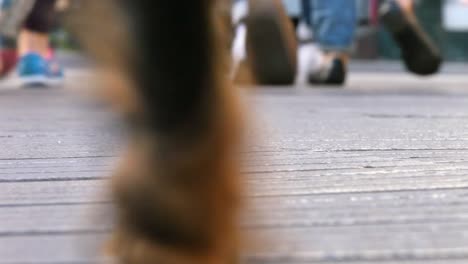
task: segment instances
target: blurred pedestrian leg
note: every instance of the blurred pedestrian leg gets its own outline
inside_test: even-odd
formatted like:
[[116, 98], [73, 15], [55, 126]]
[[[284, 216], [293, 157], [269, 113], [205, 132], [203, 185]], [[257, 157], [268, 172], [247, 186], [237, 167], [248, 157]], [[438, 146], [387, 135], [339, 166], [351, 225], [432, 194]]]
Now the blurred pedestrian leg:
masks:
[[236, 27], [232, 51], [235, 63], [235, 65], [243, 65], [250, 68], [254, 79], [257, 83], [267, 85], [285, 85], [292, 84], [295, 79], [297, 63], [297, 44], [293, 25], [284, 8], [283, 3], [279, 0], [261, 0], [245, 1], [239, 0], [234, 2], [233, 15], [233, 21]]
[[347, 69], [347, 65], [349, 58], [349, 53], [353, 43], [357, 24], [356, 11], [356, 2], [353, 0], [302, 0], [302, 19], [312, 32], [312, 38], [308, 40], [306, 39], [301, 39], [301, 46], [299, 50], [299, 55], [302, 65], [306, 67], [308, 81], [313, 84], [330, 84], [339, 85], [344, 83], [346, 79]]
[[62, 68], [55, 59], [53, 53], [50, 48], [49, 34], [57, 23], [56, 0], [35, 0], [37, 1], [30, 1], [34, 4], [22, 23], [22, 26], [18, 34], [17, 47], [19, 59], [16, 71], [20, 86], [50, 86], [60, 84], [63, 80], [63, 72]]
[[442, 62], [442, 57], [438, 48], [422, 28], [417, 19], [413, 11], [414, 5], [413, 1], [409, 0], [387, 0], [380, 6], [380, 13], [381, 19], [386, 28], [391, 34], [401, 49], [401, 53], [402, 59], [407, 69], [411, 72], [420, 75], [430, 75], [436, 73], [439, 69]]

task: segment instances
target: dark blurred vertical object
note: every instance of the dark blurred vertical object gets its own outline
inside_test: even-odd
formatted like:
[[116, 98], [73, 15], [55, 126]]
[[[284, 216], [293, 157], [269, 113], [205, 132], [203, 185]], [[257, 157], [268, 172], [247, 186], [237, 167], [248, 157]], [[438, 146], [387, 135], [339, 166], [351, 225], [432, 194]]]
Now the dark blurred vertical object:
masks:
[[249, 2], [249, 14], [247, 20], [247, 55], [252, 68], [254, 78], [258, 83], [268, 85], [288, 85], [293, 83], [295, 79], [297, 68], [297, 42], [293, 24], [287, 14], [281, 1], [279, 0], [255, 0]]
[[104, 68], [107, 89], [104, 95], [112, 100], [124, 117], [130, 130], [129, 149], [113, 179], [113, 193], [116, 204], [116, 225], [111, 247], [112, 253], [122, 263], [132, 264], [151, 263], [173, 263], [208, 264], [237, 263], [239, 244], [237, 223], [240, 196], [238, 154], [241, 128], [236, 89], [232, 88], [222, 67], [226, 56], [219, 44], [219, 24], [215, 23], [217, 16], [213, 0], [149, 0], [127, 1], [92, 0], [83, 2], [84, 13], [71, 18], [71, 24], [76, 28], [84, 46], [99, 60]]
[[439, 49], [421, 26], [415, 15], [411, 12], [407, 12], [394, 0], [387, 0], [381, 5], [380, 9], [381, 21], [397, 43], [401, 50], [401, 57], [407, 69], [411, 72], [420, 75], [430, 75], [436, 73], [439, 69], [442, 62], [442, 56]]

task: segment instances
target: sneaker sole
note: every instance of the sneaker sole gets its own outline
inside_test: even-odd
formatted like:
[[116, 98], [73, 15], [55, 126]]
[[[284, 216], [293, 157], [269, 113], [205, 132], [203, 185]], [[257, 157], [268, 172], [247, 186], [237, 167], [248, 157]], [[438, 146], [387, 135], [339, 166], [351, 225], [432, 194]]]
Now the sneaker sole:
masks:
[[259, 84], [270, 85], [289, 85], [294, 83], [297, 69], [297, 43], [292, 23], [286, 13], [282, 4], [279, 0], [258, 0], [254, 1], [250, 1], [249, 12], [249, 16], [246, 22], [248, 28], [247, 37], [247, 52], [251, 65], [254, 77]]
[[310, 76], [308, 78], [308, 82], [309, 84], [318, 85], [323, 85], [333, 87], [342, 87], [344, 84], [346, 80], [347, 72], [345, 65], [342, 60], [338, 59], [334, 59], [332, 63], [332, 68], [327, 79], [323, 80], [324, 81], [319, 81], [315, 79]]
[[62, 85], [63, 83], [63, 79], [59, 78], [55, 79], [56, 78], [50, 78], [46, 76], [42, 75], [31, 75], [33, 76], [21, 77], [15, 77], [17, 78], [15, 83], [20, 87], [25, 88], [40, 88], [57, 87]]
[[381, 7], [380, 12], [381, 21], [391, 34], [400, 47], [402, 52], [402, 58], [406, 67], [409, 71], [419, 75], [429, 75], [437, 73], [442, 63], [442, 57], [439, 50], [420, 26], [416, 18], [405, 13], [401, 10], [397, 3], [393, 1], [388, 1]]

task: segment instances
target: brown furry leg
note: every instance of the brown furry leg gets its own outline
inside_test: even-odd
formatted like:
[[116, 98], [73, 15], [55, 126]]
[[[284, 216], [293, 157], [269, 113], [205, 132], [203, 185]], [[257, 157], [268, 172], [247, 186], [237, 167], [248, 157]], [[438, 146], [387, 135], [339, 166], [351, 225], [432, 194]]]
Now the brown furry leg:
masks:
[[[215, 36], [216, 32], [212, 13], [213, 5], [211, 0], [163, 0], [113, 1], [85, 1], [86, 19], [75, 20], [83, 33], [84, 44], [99, 58], [103, 60], [110, 72], [111, 83], [119, 83], [119, 90], [109, 90], [119, 109], [123, 109], [131, 130], [130, 149], [112, 184], [117, 207], [117, 225], [112, 242], [112, 252], [122, 264], [152, 263], [175, 264], [213, 264], [234, 263], [238, 249], [237, 214], [239, 203], [239, 177], [236, 150], [239, 140], [239, 118], [235, 93], [226, 80], [227, 73], [221, 72], [223, 61]], [[121, 10], [124, 15], [118, 18], [110, 16], [110, 10]], [[117, 9], [111, 3], [120, 2], [123, 8]]]
[[114, 191], [119, 209], [119, 221], [112, 244], [115, 254], [126, 263], [168, 263], [181, 264], [198, 263], [202, 264], [235, 263], [238, 248], [237, 225], [237, 212], [239, 204], [239, 178], [236, 158], [232, 152], [235, 147], [230, 145], [236, 142], [236, 136], [227, 124], [238, 119], [232, 113], [228, 114], [232, 109], [226, 101], [225, 107], [216, 108], [224, 115], [217, 117], [220, 127], [210, 129], [210, 134], [197, 139], [194, 143], [177, 142], [175, 146], [170, 146], [172, 153], [163, 151], [166, 157], [159, 157], [161, 144], [149, 135], [136, 136], [123, 164], [114, 179]]

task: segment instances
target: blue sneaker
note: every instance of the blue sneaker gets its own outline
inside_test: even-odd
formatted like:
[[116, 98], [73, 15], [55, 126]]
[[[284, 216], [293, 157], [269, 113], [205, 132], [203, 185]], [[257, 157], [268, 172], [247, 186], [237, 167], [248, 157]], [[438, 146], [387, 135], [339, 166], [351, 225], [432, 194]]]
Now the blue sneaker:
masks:
[[25, 87], [45, 87], [54, 86], [61, 83], [63, 80], [63, 71], [58, 63], [54, 61], [49, 61], [45, 59], [37, 53], [29, 53], [20, 58], [18, 63], [17, 70], [17, 75], [20, 86]]
[[48, 67], [48, 71], [47, 75], [48, 77], [48, 81], [51, 85], [58, 86], [63, 84], [64, 78], [64, 71], [60, 63], [54, 59], [53, 58], [49, 60], [47, 60]]

